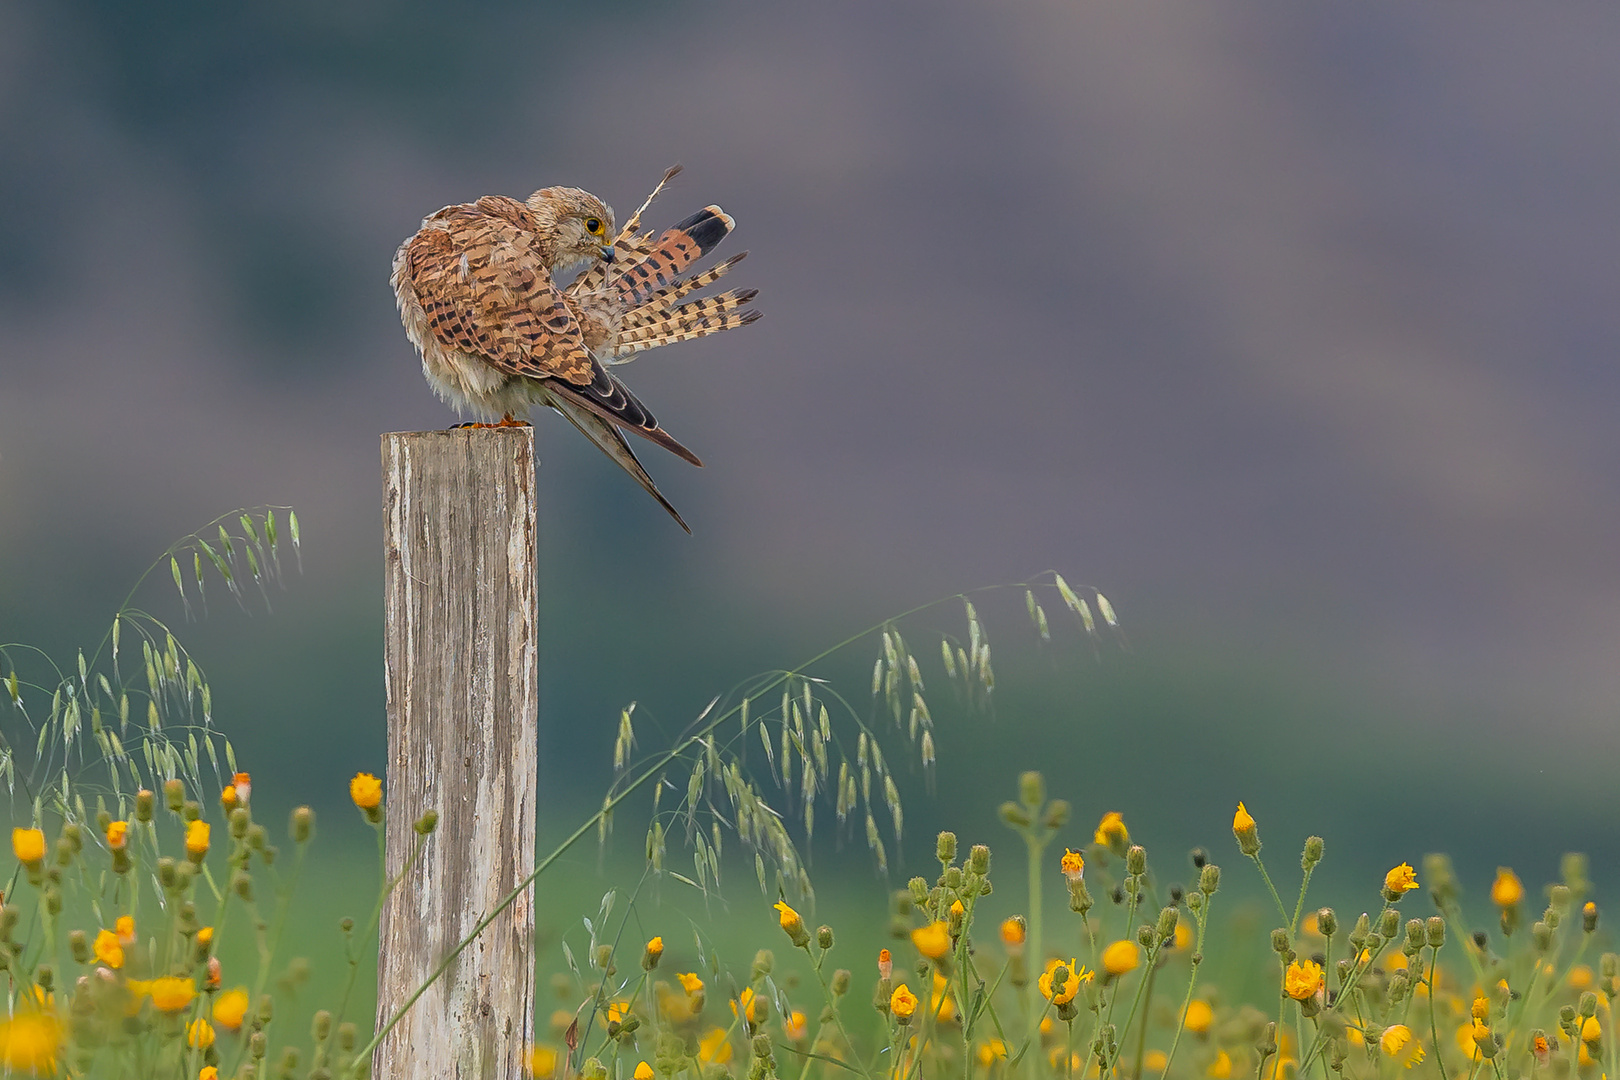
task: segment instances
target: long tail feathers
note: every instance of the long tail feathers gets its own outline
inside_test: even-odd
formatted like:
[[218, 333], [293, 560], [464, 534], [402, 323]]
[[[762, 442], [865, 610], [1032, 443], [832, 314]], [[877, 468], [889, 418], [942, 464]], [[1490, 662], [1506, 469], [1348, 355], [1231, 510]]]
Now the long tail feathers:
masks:
[[655, 499], [689, 535], [692, 531], [679, 513], [660, 491], [634, 454], [616, 425], [606, 420], [584, 405], [561, 395], [553, 394], [549, 403], [588, 439], [635, 479], [637, 483]]
[[623, 363], [642, 351], [677, 342], [690, 340], [751, 323], [762, 316], [762, 312], [747, 306], [755, 296], [757, 290], [735, 290], [692, 301], [658, 313], [620, 333], [605, 353], [611, 363]]
[[709, 253], [734, 227], [734, 220], [717, 206], [711, 205], [661, 233], [645, 257], [625, 267], [609, 287], [617, 291], [620, 310], [633, 310], [645, 304], [659, 291], [671, 286], [696, 261]]

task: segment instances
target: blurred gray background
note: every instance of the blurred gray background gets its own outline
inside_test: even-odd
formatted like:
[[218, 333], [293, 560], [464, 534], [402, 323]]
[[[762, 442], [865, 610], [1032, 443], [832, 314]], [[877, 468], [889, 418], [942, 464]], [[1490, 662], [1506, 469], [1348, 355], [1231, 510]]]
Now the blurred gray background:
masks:
[[[253, 769], [306, 799], [382, 762], [379, 432], [449, 425], [399, 326], [386, 276], [395, 246], [440, 205], [556, 184], [585, 186], [627, 215], [670, 163], [687, 169], [651, 214], [659, 227], [712, 200], [738, 218], [726, 250], [752, 249], [734, 280], [761, 289], [757, 326], [653, 353], [621, 373], [708, 467], [697, 471], [649, 446], [643, 460], [695, 529], [692, 538], [555, 416], [537, 416], [542, 458], [544, 813], [560, 829], [600, 796], [620, 705], [677, 728], [714, 694], [922, 601], [1052, 568], [1108, 592], [1130, 632], [1130, 650], [1035, 649], [1017, 592], [987, 603], [1004, 695], [993, 722], [941, 717], [939, 782], [911, 777], [911, 820], [987, 834], [1018, 770], [1040, 764], [1085, 821], [1120, 808], [1150, 842], [1221, 844], [1240, 797], [1279, 845], [1322, 831], [1359, 877], [1440, 847], [1471, 859], [1478, 884], [1502, 861], [1539, 880], [1571, 846], [1612, 864], [1620, 631], [1620, 445], [1614, 421], [1620, 339], [1620, 7], [1404, 4], [476, 4], [142, 5], [8, 0], [0, 20], [0, 640], [38, 642], [62, 658], [98, 636], [129, 583], [171, 540], [236, 505], [293, 504], [304, 522], [305, 568], [268, 617], [222, 610], [181, 633], [213, 675], [217, 716]], [[861, 701], [873, 653], [866, 644], [829, 670]], [[159, 586], [141, 599], [178, 625], [180, 606]], [[958, 608], [918, 627], [956, 628]]]

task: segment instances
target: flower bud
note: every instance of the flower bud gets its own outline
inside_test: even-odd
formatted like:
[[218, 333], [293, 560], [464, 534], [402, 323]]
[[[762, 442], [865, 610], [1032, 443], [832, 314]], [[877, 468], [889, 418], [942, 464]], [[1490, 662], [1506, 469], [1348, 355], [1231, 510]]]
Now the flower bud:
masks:
[[751, 967], [751, 982], [756, 981], [762, 977], [771, 974], [774, 967], [774, 953], [768, 949], [761, 949], [757, 951]]
[[1379, 932], [1385, 940], [1393, 939], [1399, 931], [1400, 925], [1400, 918], [1398, 910], [1392, 908], [1385, 910], [1382, 914], [1379, 927]]
[[84, 930], [72, 930], [69, 935], [70, 953], [76, 962], [82, 964], [87, 963], [91, 957], [91, 952], [88, 940]]
[[955, 861], [957, 849], [957, 838], [955, 832], [943, 831], [938, 834], [936, 848], [936, 856], [941, 865], [948, 865]]
[[1207, 896], [1213, 895], [1219, 889], [1220, 879], [1220, 869], [1218, 865], [1210, 863], [1203, 866], [1201, 870], [1198, 889]]
[[834, 944], [834, 934], [832, 928], [827, 925], [823, 925], [818, 928], [816, 936], [818, 947], [824, 951], [832, 948]]
[[1427, 936], [1427, 943], [1432, 947], [1437, 949], [1443, 946], [1445, 939], [1445, 932], [1446, 926], [1444, 918], [1437, 916], [1430, 916], [1427, 920], [1426, 926]]
[[290, 824], [290, 833], [295, 843], [303, 843], [309, 840], [312, 834], [315, 822], [315, 813], [309, 806], [300, 806], [292, 812]]
[[1369, 915], [1363, 912], [1358, 918], [1348, 938], [1351, 945], [1358, 951], [1362, 948], [1370, 932], [1370, 924]]
[[231, 884], [233, 890], [242, 900], [251, 902], [253, 898], [253, 884], [251, 876], [247, 872], [238, 870], [232, 877]]
[[1126, 867], [1128, 872], [1133, 875], [1140, 875], [1146, 872], [1146, 855], [1145, 848], [1140, 845], [1133, 845], [1126, 851]]
[[1157, 922], [1155, 932], [1159, 942], [1173, 940], [1178, 920], [1178, 910], [1172, 906], [1167, 906], [1161, 910]]
[[1290, 946], [1289, 934], [1286, 928], [1277, 928], [1272, 930], [1270, 936], [1271, 948], [1281, 956], [1291, 951]]
[[1597, 995], [1590, 990], [1581, 994], [1578, 1005], [1578, 1014], [1585, 1019], [1595, 1016], [1598, 1004]]
[[1084, 915], [1088, 912], [1093, 905], [1093, 900], [1083, 878], [1068, 882], [1069, 902], [1070, 909], [1075, 912]]
[[851, 981], [851, 972], [847, 969], [837, 969], [834, 973], [831, 984], [832, 991], [836, 995], [841, 996], [847, 992]]
[[913, 905], [921, 906], [927, 903], [929, 896], [929, 888], [926, 881], [920, 877], [913, 877], [908, 884]]
[[185, 791], [183, 782], [177, 778], [172, 778], [163, 785], [166, 804], [169, 810], [177, 813], [181, 812], [185, 804]]
[[1305, 842], [1301, 862], [1303, 871], [1310, 872], [1322, 860], [1324, 852], [1324, 840], [1318, 836], [1309, 836]]
[[1583, 933], [1592, 934], [1597, 928], [1599, 920], [1599, 911], [1594, 902], [1587, 902], [1583, 908]]
[[1003, 803], [999, 809], [999, 814], [1003, 822], [1012, 828], [1027, 828], [1032, 822], [1031, 815], [1016, 803], [1009, 801]]
[[1550, 948], [1552, 939], [1552, 929], [1545, 921], [1539, 921], [1531, 926], [1532, 939], [1537, 952], [1545, 952]]
[[1045, 802], [1046, 796], [1043, 775], [1037, 771], [1026, 771], [1019, 778], [1019, 788], [1021, 803], [1032, 811], [1039, 808]]
[[1063, 828], [1069, 821], [1071, 814], [1071, 805], [1065, 800], [1058, 799], [1050, 802], [1047, 806], [1043, 822], [1046, 829], [1054, 832]]
[[1193, 866], [1195, 869], [1202, 870], [1208, 862], [1208, 855], [1206, 850], [1201, 847], [1195, 847], [1190, 851], [1189, 856]]
[[431, 835], [435, 832], [439, 817], [438, 811], [428, 808], [413, 824], [413, 829], [417, 834], [425, 837]]
[[1318, 910], [1317, 921], [1318, 928], [1323, 935], [1330, 938], [1335, 935], [1338, 928], [1336, 915], [1333, 909], [1328, 906]]
[[981, 876], [988, 874], [990, 866], [991, 854], [990, 849], [987, 845], [978, 844], [971, 846], [968, 861], [968, 867], [974, 873]]
[[333, 1018], [331, 1012], [323, 1009], [316, 1012], [312, 1021], [312, 1037], [316, 1043], [325, 1041], [331, 1033]]
[[1426, 925], [1423, 920], [1414, 918], [1408, 921], [1405, 926], [1406, 936], [1405, 952], [1410, 955], [1414, 954], [1427, 944]]
[[154, 793], [147, 789], [140, 789], [135, 796], [135, 816], [138, 821], [145, 823], [152, 822], [154, 815]]
[[237, 807], [230, 812], [229, 819], [229, 832], [234, 838], [241, 839], [245, 838], [251, 824], [251, 815], [245, 807]]
[[960, 890], [963, 883], [963, 877], [961, 869], [956, 866], [947, 866], [941, 877], [942, 883], [945, 887], [953, 891]]
[[258, 851], [263, 851], [267, 843], [267, 830], [262, 824], [254, 823], [249, 827], [246, 837], [246, 841], [250, 849]]

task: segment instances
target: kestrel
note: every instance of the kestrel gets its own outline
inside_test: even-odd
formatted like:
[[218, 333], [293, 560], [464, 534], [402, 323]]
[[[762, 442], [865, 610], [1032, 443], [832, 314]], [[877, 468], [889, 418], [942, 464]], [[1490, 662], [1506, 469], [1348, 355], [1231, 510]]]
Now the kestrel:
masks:
[[[621, 429], [645, 437], [698, 466], [702, 461], [665, 431], [651, 413], [606, 366], [627, 362], [641, 351], [745, 325], [762, 314], [749, 306], [758, 290], [732, 290], [702, 297], [692, 295], [719, 280], [746, 252], [698, 273], [683, 275], [732, 231], [734, 220], [713, 204], [654, 237], [639, 235], [641, 215], [680, 168], [671, 169], [622, 230], [615, 232], [613, 211], [599, 198], [578, 188], [544, 187], [523, 201], [494, 195], [440, 209], [395, 254], [391, 278], [406, 333], [422, 356], [424, 375], [437, 394], [460, 412], [505, 425], [536, 404], [554, 408], [631, 475], [690, 533], [690, 528], [660, 492], [623, 437]], [[566, 286], [557, 279], [583, 263], [590, 265]]]

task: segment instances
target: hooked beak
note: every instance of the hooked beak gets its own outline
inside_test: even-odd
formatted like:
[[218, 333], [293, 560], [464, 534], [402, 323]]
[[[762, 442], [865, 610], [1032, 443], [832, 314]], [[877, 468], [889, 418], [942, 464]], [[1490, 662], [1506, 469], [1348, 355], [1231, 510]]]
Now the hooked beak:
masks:
[[607, 262], [613, 261], [615, 253], [615, 247], [610, 244], [601, 246], [599, 250], [601, 258]]

